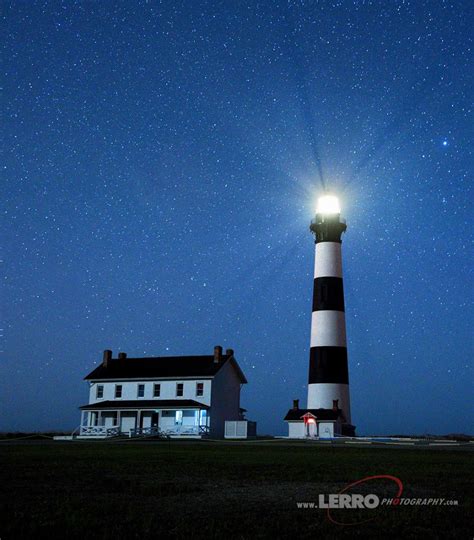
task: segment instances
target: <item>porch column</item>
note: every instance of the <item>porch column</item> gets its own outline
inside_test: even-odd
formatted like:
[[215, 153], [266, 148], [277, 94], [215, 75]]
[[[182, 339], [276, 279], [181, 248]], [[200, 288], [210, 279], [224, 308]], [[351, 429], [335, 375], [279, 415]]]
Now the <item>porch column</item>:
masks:
[[141, 412], [139, 409], [137, 412], [136, 423], [136, 427], [138, 430], [141, 426], [140, 427], [141, 421]]
[[119, 409], [117, 412], [117, 425], [119, 429], [119, 433], [121, 430], [121, 412]]

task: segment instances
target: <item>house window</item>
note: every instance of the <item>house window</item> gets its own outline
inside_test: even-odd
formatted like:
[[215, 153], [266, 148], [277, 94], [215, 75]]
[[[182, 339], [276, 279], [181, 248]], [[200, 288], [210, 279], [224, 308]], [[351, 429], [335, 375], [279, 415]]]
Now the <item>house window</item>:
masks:
[[178, 397], [182, 397], [183, 395], [184, 384], [182, 383], [177, 383], [176, 386], [176, 396]]
[[204, 384], [202, 383], [196, 383], [196, 396], [203, 396], [204, 386]]
[[102, 385], [98, 385], [96, 388], [96, 399], [101, 399], [103, 398], [104, 386]]
[[115, 398], [122, 398], [122, 385], [115, 385]]
[[137, 397], [142, 398], [144, 397], [145, 391], [145, 385], [143, 384], [138, 384], [137, 391]]
[[153, 397], [160, 397], [161, 387], [161, 385], [159, 384], [154, 384], [153, 391]]

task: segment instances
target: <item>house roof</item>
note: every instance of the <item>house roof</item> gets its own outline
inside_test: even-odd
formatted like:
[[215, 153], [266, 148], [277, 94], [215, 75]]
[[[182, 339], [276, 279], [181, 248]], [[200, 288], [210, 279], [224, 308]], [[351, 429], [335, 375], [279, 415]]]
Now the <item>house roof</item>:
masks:
[[319, 408], [321, 409], [290, 409], [287, 413], [284, 419], [286, 421], [303, 421], [303, 416], [308, 413], [312, 414], [316, 419], [318, 421], [325, 420], [332, 421], [336, 421], [340, 417], [342, 412], [341, 409], [336, 409], [338, 410]]
[[87, 380], [117, 380], [157, 378], [212, 377], [229, 361], [234, 367], [242, 383], [248, 382], [233, 355], [224, 355], [219, 362], [214, 362], [214, 355], [194, 356], [172, 356], [168, 357], [126, 358], [111, 359], [106, 368], [102, 363], [83, 379]]
[[151, 409], [155, 410], [165, 408], [176, 408], [181, 409], [192, 408], [209, 409], [210, 407], [194, 400], [186, 399], [163, 400], [159, 399], [153, 400], [111, 400], [99, 402], [93, 404], [89, 404], [78, 407], [82, 410], [101, 410], [108, 409], [112, 410], [135, 409]]

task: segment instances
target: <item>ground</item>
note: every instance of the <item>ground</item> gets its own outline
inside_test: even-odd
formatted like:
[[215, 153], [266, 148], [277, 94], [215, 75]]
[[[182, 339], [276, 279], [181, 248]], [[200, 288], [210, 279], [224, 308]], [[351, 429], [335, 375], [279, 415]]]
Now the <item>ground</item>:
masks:
[[[2, 540], [25, 538], [111, 539], [156, 538], [323, 538], [363, 537], [434, 538], [472, 538], [472, 522], [469, 511], [473, 504], [470, 480], [473, 476], [473, 452], [450, 449], [351, 448], [280, 442], [217, 443], [209, 442], [44, 442], [4, 443], [0, 445], [0, 491], [1, 497], [0, 536]], [[377, 474], [394, 475], [404, 483], [403, 497], [455, 499], [458, 506], [393, 506], [376, 510], [364, 510], [360, 518], [375, 518], [360, 525], [343, 526], [331, 523], [323, 509], [298, 509], [297, 502], [317, 501], [319, 494], [339, 493], [348, 483]], [[394, 497], [396, 483], [384, 480], [360, 487], [359, 492]], [[339, 521], [353, 521], [359, 510], [334, 510], [334, 518]]]

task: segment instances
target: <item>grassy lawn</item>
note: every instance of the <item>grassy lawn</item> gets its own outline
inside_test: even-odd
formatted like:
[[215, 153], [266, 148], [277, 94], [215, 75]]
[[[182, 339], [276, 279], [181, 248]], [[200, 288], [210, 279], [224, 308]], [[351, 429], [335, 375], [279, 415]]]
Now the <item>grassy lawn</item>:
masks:
[[[471, 513], [473, 506], [471, 480], [473, 476], [473, 453], [452, 450], [340, 448], [274, 443], [227, 444], [170, 442], [144, 443], [37, 443], [0, 445], [0, 483], [1, 499], [0, 540], [24, 538], [110, 539], [177, 538], [301, 538], [387, 537], [410, 538], [473, 538]], [[364, 511], [363, 517], [376, 517], [364, 525], [342, 526], [331, 523], [322, 509], [297, 509], [297, 501], [317, 501], [319, 494], [337, 493], [350, 482], [376, 474], [389, 474], [399, 477], [404, 485], [404, 497], [457, 499], [460, 505], [448, 507], [402, 506]], [[355, 491], [390, 496], [395, 495], [395, 484], [382, 481]], [[341, 521], [351, 520], [358, 510], [335, 510], [334, 517]]]

